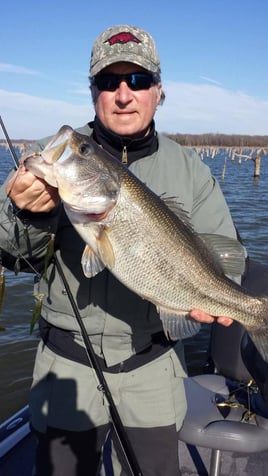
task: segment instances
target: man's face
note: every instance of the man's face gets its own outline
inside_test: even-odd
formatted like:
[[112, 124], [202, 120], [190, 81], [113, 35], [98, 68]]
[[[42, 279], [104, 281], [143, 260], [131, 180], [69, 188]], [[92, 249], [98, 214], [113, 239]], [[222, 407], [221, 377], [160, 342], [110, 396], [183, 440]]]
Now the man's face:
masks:
[[[122, 81], [114, 91], [99, 91], [97, 87], [93, 86], [92, 94], [94, 99], [96, 114], [104, 126], [116, 134], [137, 137], [141, 137], [147, 134], [149, 126], [152, 120], [158, 105], [161, 99], [161, 83], [151, 85], [149, 89], [143, 89], [134, 91], [129, 87], [125, 81]], [[101, 73], [130, 74], [128, 73], [146, 72], [144, 69], [134, 64], [125, 62], [119, 62], [105, 68]]]

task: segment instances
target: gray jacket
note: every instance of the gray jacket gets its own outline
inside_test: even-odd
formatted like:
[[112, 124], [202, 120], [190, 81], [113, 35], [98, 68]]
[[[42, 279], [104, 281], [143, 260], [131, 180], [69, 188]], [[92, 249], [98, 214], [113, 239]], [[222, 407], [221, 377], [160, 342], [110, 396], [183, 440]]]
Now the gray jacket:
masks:
[[[140, 298], [125, 287], [111, 274], [106, 269], [90, 280], [84, 276], [80, 262], [84, 247], [84, 243], [67, 218], [62, 206], [58, 206], [53, 212], [46, 214], [35, 214], [23, 211], [16, 214], [2, 186], [0, 198], [2, 202], [0, 220], [6, 225], [0, 228], [0, 246], [2, 250], [3, 265], [11, 269], [18, 258], [21, 270], [28, 269], [23, 256], [39, 271], [43, 269], [45, 256], [51, 233], [55, 233], [55, 250], [79, 309], [82, 318], [96, 353], [104, 357], [108, 366], [116, 364], [149, 346], [152, 334], [162, 331], [162, 325], [155, 307], [147, 301]], [[236, 238], [236, 232], [226, 203], [217, 181], [212, 177], [209, 169], [194, 151], [186, 149], [164, 136], [159, 135], [159, 147], [156, 153], [133, 162], [129, 169], [158, 194], [177, 198], [190, 217], [191, 222], [196, 232], [217, 233]], [[75, 339], [80, 344], [81, 339], [69, 300], [53, 260], [48, 267], [47, 280], [43, 279], [36, 285], [36, 291], [44, 294], [42, 317], [55, 326], [72, 331]], [[86, 124], [79, 132], [90, 134], [90, 129]], [[43, 148], [47, 140], [34, 145], [34, 149]], [[196, 323], [196, 332], [200, 328]]]

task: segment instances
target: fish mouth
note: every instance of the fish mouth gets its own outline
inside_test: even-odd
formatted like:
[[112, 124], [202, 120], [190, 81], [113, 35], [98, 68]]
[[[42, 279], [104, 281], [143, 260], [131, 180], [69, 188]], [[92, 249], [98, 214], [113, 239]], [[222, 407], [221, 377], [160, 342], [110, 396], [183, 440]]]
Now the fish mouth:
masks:
[[83, 222], [96, 222], [96, 223], [104, 221], [110, 213], [112, 209], [113, 209], [115, 204], [113, 204], [104, 210], [99, 212], [93, 212], [89, 210], [82, 209], [65, 203], [64, 205], [68, 210], [68, 212], [72, 214], [73, 218], [73, 220], [75, 216], [79, 217], [79, 222], [82, 219]]
[[101, 213], [89, 213], [83, 214], [92, 222], [99, 222], [104, 220], [108, 215], [110, 211], [111, 210], [107, 210]]

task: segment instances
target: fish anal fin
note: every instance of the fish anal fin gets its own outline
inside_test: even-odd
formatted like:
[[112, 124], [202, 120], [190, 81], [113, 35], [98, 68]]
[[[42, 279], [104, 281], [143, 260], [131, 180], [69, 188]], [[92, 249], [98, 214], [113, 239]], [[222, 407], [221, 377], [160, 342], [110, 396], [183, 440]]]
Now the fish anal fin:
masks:
[[200, 328], [200, 324], [195, 321], [188, 316], [188, 312], [184, 310], [171, 310], [159, 307], [158, 310], [163, 325], [163, 329], [167, 338], [171, 340], [185, 339], [194, 335], [198, 332]]
[[94, 276], [103, 270], [105, 266], [99, 257], [93, 252], [92, 248], [88, 245], [86, 245], [81, 259], [82, 268], [85, 276], [89, 278], [93, 277]]

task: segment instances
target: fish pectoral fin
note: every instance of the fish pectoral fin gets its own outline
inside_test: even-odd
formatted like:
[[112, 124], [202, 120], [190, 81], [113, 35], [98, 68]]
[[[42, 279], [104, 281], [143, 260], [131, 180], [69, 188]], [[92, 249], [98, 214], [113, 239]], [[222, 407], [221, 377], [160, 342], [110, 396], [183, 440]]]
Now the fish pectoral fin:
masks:
[[99, 234], [98, 238], [97, 239], [97, 243], [98, 253], [101, 260], [105, 265], [107, 268], [111, 270], [114, 266], [115, 262], [115, 258], [113, 248], [106, 230], [102, 229]]
[[99, 257], [93, 252], [92, 248], [88, 245], [86, 245], [81, 259], [82, 268], [85, 276], [89, 278], [93, 277], [94, 276], [103, 270], [105, 266]]
[[97, 255], [88, 244], [86, 245], [81, 260], [83, 271], [86, 277], [92, 277], [99, 273], [106, 267], [109, 269], [113, 268], [115, 260], [113, 249], [110, 241], [108, 235], [104, 229], [100, 229], [96, 238], [97, 251]]
[[234, 238], [216, 234], [207, 234], [203, 233], [198, 235], [200, 237], [211, 253], [216, 261], [223, 271], [225, 275], [234, 276], [239, 276], [243, 274], [245, 270], [245, 263], [246, 254], [244, 246], [240, 242]]
[[163, 308], [159, 308], [160, 319], [162, 319], [163, 329], [167, 338], [171, 340], [175, 340], [188, 338], [196, 334], [200, 329], [201, 325], [189, 317], [187, 312], [180, 310], [175, 312]]

